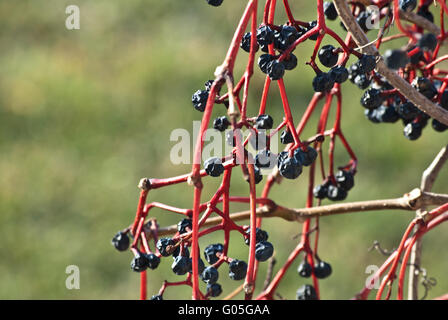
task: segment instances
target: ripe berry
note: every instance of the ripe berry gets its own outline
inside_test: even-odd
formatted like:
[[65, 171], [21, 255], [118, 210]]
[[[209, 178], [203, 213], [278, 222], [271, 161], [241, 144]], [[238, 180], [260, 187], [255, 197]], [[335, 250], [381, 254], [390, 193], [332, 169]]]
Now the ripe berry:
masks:
[[[257, 184], [261, 182], [263, 178], [263, 174], [262, 176], [260, 168], [255, 165], [254, 166], [254, 172], [255, 184]], [[249, 184], [250, 182], [250, 177], [248, 176], [247, 175], [246, 180]]]
[[274, 60], [270, 62], [268, 66], [268, 76], [269, 76], [271, 80], [278, 80], [282, 78], [285, 72], [285, 66], [283, 62], [280, 62], [276, 60]]
[[448, 126], [447, 126], [435, 119], [432, 119], [432, 127], [435, 131], [442, 132], [448, 129]]
[[273, 56], [269, 54], [264, 54], [260, 56], [258, 60], [258, 65], [263, 73], [268, 74], [271, 63], [274, 59], [274, 56]]
[[306, 151], [305, 151], [300, 148], [296, 149], [294, 153], [294, 157], [296, 157], [299, 163], [300, 163], [304, 166], [308, 166], [312, 164], [318, 156], [317, 151], [313, 148], [309, 146], [308, 146]]
[[332, 45], [325, 45], [319, 50], [318, 55], [319, 60], [322, 64], [323, 65], [330, 68], [334, 66], [337, 63], [338, 59], [338, 54], [334, 53], [335, 49], [336, 48]]
[[149, 299], [153, 301], [158, 301], [159, 299], [159, 301], [163, 300], [163, 297], [160, 295], [154, 295]]
[[324, 4], [324, 11], [325, 17], [329, 20], [336, 20], [338, 16], [336, 9], [333, 3], [334, 2], [329, 2], [325, 1]]
[[275, 165], [277, 161], [277, 159], [276, 155], [271, 152], [270, 150], [265, 149], [261, 151], [255, 156], [255, 163], [257, 167], [262, 168], [267, 168], [272, 169]]
[[312, 83], [314, 91], [317, 92], [325, 92], [330, 90], [333, 88], [334, 82], [333, 80], [328, 73], [322, 72], [315, 76]]
[[245, 278], [247, 270], [247, 263], [241, 260], [234, 259], [229, 264], [229, 277], [233, 280], [241, 280]]
[[278, 167], [280, 174], [284, 177], [288, 179], [295, 179], [300, 175], [302, 171], [302, 166], [300, 162], [294, 157], [288, 157], [280, 158], [279, 156], [278, 161]]
[[292, 136], [291, 132], [287, 129], [283, 131], [281, 135], [280, 140], [282, 144], [288, 144], [294, 142], [293, 136]]
[[417, 4], [417, 0], [400, 0], [399, 5], [399, 7], [402, 11], [409, 12], [413, 11], [416, 8]]
[[[317, 26], [317, 21], [315, 20], [310, 22], [309, 22], [307, 27], [306, 30], [307, 31], [311, 30], [312, 29]], [[310, 40], [316, 41], [318, 37], [319, 34], [317, 33], [309, 37]]]
[[375, 57], [376, 56], [363, 54], [359, 59], [357, 62], [359, 69], [360, 72], [363, 73], [368, 73], [372, 71], [373, 71], [376, 66], [376, 61]]
[[298, 62], [297, 58], [294, 54], [290, 53], [288, 57], [283, 60], [283, 63], [285, 70], [292, 70], [295, 68], [296, 68]]
[[422, 35], [422, 36], [418, 41], [417, 46], [421, 48], [423, 50], [427, 50], [432, 51], [436, 48], [437, 44], [437, 38], [434, 34], [430, 33], [429, 33]]
[[418, 9], [417, 14], [428, 20], [433, 23], [434, 22], [434, 18], [432, 14], [429, 10], [427, 5], [423, 6], [422, 6]]
[[178, 255], [174, 260], [171, 267], [173, 272], [178, 275], [183, 275], [187, 273], [190, 270], [191, 266], [191, 262], [190, 258], [184, 256]]
[[312, 272], [312, 268], [310, 264], [306, 261], [303, 261], [299, 266], [297, 270], [300, 276], [305, 278], [309, 278], [311, 276]]
[[[250, 52], [251, 42], [251, 32], [248, 32], [243, 35], [240, 46], [243, 50], [249, 53]], [[258, 45], [257, 43], [255, 52], [256, 51], [258, 50]]]
[[419, 123], [410, 122], [404, 127], [404, 131], [403, 132], [405, 137], [410, 140], [415, 140], [419, 138], [421, 136], [422, 132], [422, 125]]
[[313, 192], [314, 197], [318, 199], [323, 199], [327, 197], [328, 190], [328, 186], [326, 184], [322, 184], [314, 187]]
[[206, 291], [209, 296], [214, 297], [218, 297], [222, 292], [222, 288], [220, 284], [214, 283], [212, 284], [208, 284], [206, 288]]
[[264, 46], [268, 45], [272, 43], [274, 39], [274, 33], [272, 29], [268, 26], [265, 25], [258, 27], [256, 35], [257, 41], [260, 46]]
[[[202, 259], [198, 258], [198, 274], [201, 275], [205, 269], [205, 265]], [[189, 267], [188, 272], [192, 273], [192, 260], [193, 259], [189, 258]]]
[[[256, 243], [269, 240], [268, 239], [268, 233], [265, 231], [259, 228], [256, 228]], [[248, 228], [245, 233], [246, 233], [247, 237], [246, 236], [245, 241], [246, 245], [249, 245], [250, 243], [250, 228]]]
[[160, 263], [160, 258], [154, 254], [152, 253], [146, 255], [148, 260], [148, 267], [153, 270], [157, 268]]
[[368, 26], [367, 25], [367, 21], [370, 21], [371, 19], [371, 15], [370, 13], [366, 11], [362, 11], [358, 16], [356, 19], [357, 22], [364, 32], [368, 32], [370, 30]]
[[410, 61], [408, 56], [407, 53], [401, 50], [387, 50], [384, 55], [385, 62], [388, 68], [392, 69], [397, 70], [406, 66]]
[[216, 283], [219, 277], [219, 274], [217, 269], [211, 266], [210, 266], [206, 268], [205, 268], [201, 275], [202, 280], [206, 283], [209, 284], [211, 284]]
[[284, 25], [276, 38], [278, 44], [280, 44], [280, 48], [277, 49], [283, 50], [287, 49], [290, 45], [294, 43], [300, 36], [300, 34], [295, 27], [287, 25]]
[[354, 177], [352, 172], [351, 171], [343, 170], [339, 170], [335, 176], [335, 179], [337, 183], [338, 187], [339, 187], [347, 191], [348, 191], [353, 188], [354, 184]]
[[341, 66], [336, 66], [332, 68], [331, 68], [329, 72], [330, 77], [334, 82], [338, 83], [342, 83], [344, 82], [348, 79], [349, 75], [348, 71], [345, 67]]
[[215, 119], [214, 118], [213, 125], [214, 129], [215, 129], [222, 132], [226, 130], [230, 124], [230, 123], [226, 117], [224, 116], [220, 117], [219, 117]]
[[205, 109], [209, 94], [210, 93], [206, 90], [199, 90], [195, 92], [192, 97], [192, 103], [195, 109], [201, 112], [203, 112]]
[[175, 244], [174, 241], [170, 238], [161, 238], [157, 241], [156, 246], [162, 256], [168, 256], [172, 254], [172, 246], [176, 245]]
[[217, 262], [219, 259], [216, 254], [219, 253], [223, 253], [224, 249], [224, 248], [222, 244], [211, 244], [204, 249], [204, 255], [206, 260], [209, 264], [213, 264]]
[[216, 7], [221, 5], [223, 2], [223, 0], [206, 0], [208, 4]]
[[313, 286], [309, 285], [302, 285], [297, 291], [296, 296], [297, 300], [317, 300], [317, 294]]
[[344, 200], [347, 196], [347, 191], [344, 189], [337, 186], [331, 185], [328, 186], [327, 195], [328, 199], [332, 200], [333, 201], [339, 201]]
[[400, 117], [393, 106], [389, 106], [389, 107], [383, 105], [376, 109], [376, 115], [377, 119], [381, 122], [388, 123], [394, 123], [398, 121]]
[[274, 249], [272, 244], [270, 242], [266, 241], [261, 241], [256, 244], [255, 253], [255, 257], [258, 261], [263, 262], [269, 259], [273, 254]]
[[404, 120], [408, 120], [408, 121], [412, 120], [420, 114], [420, 110], [413, 104], [410, 102], [405, 102], [397, 107], [397, 112], [402, 119]]
[[314, 272], [317, 278], [322, 279], [326, 278], [331, 275], [332, 271], [331, 265], [326, 262], [323, 261], [317, 262], [314, 267]]
[[204, 163], [204, 168], [206, 172], [209, 176], [215, 177], [219, 177], [224, 171], [224, 167], [222, 164], [221, 159], [214, 157], [207, 159]]
[[258, 129], [266, 129], [264, 130], [272, 129], [273, 125], [273, 120], [271, 116], [265, 114], [261, 114], [256, 118], [256, 122], [255, 127]]
[[178, 223], [177, 228], [179, 233], [182, 234], [188, 232], [187, 228], [192, 229], [192, 223], [191, 219], [187, 218], [184, 218]]
[[129, 245], [129, 238], [127, 234], [123, 232], [119, 231], [113, 238], [111, 242], [118, 251], [124, 251], [128, 249]]
[[148, 267], [149, 263], [149, 261], [147, 257], [144, 253], [138, 252], [137, 252], [131, 262], [131, 269], [136, 272], [141, 272], [145, 271]]
[[356, 76], [354, 80], [354, 83], [361, 89], [366, 89], [371, 83], [371, 79], [365, 74], [361, 74], [357, 76]]
[[412, 82], [412, 86], [415, 88], [422, 94], [429, 99], [431, 99], [437, 94], [437, 90], [433, 84], [428, 78], [420, 77], [416, 77]]
[[383, 98], [380, 91], [376, 89], [372, 88], [366, 90], [363, 95], [360, 102], [362, 106], [368, 109], [375, 109], [379, 107], [382, 103], [383, 102]]

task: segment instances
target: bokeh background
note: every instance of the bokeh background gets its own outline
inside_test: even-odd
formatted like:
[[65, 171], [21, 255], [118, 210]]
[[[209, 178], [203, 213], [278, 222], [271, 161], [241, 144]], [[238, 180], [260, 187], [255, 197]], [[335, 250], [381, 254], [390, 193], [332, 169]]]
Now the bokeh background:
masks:
[[[181, 1], [177, 0], [95, 0], [29, 0], [15, 1], [1, 0], [0, 8], [0, 299], [138, 299], [139, 276], [130, 270], [131, 252], [119, 253], [109, 244], [113, 235], [133, 221], [138, 195], [137, 182], [142, 177], [166, 177], [188, 172], [190, 165], [172, 165], [169, 159], [171, 131], [176, 128], [192, 129], [192, 121], [201, 119], [202, 114], [194, 110], [190, 102], [191, 94], [202, 87], [223, 59], [246, 1], [227, 1], [219, 8], [210, 7], [202, 0]], [[447, 141], [446, 134], [436, 133], [428, 126], [419, 140], [412, 142], [403, 137], [401, 124], [373, 124], [365, 119], [359, 101], [362, 91], [348, 82], [344, 87], [343, 130], [359, 158], [359, 170], [355, 186], [347, 201], [396, 197], [418, 185], [422, 171]], [[333, 265], [333, 276], [320, 282], [322, 299], [348, 299], [364, 285], [367, 265], [383, 263], [385, 256], [367, 250], [377, 239], [386, 250], [396, 247], [405, 228], [413, 216], [413, 212], [385, 211], [344, 215], [322, 219], [319, 255]], [[300, 117], [313, 93], [311, 83], [313, 72], [305, 63], [311, 54], [313, 42], [308, 41], [295, 51], [300, 61], [298, 68], [286, 74], [285, 81], [296, 121]], [[430, 298], [447, 292], [446, 226], [442, 226], [424, 239], [423, 267], [439, 282], [429, 293]], [[300, 232], [300, 225], [272, 218], [263, 224], [276, 248], [277, 269], [297, 243], [292, 237]], [[272, 198], [284, 206], [303, 207], [307, 180], [306, 173], [296, 181], [285, 181], [273, 188]], [[192, 207], [192, 188], [184, 185], [151, 191], [149, 199], [181, 207]], [[170, 271], [171, 258], [166, 258], [156, 271], [149, 272], [149, 294], [156, 294], [164, 278], [173, 281], [180, 279]], [[277, 291], [285, 298], [294, 300], [296, 289], [306, 282], [296, 274], [298, 259]], [[264, 77], [256, 66], [249, 102], [249, 113], [256, 114]], [[72, 4], [79, 5], [81, 12], [81, 29], [70, 31], [65, 28], [65, 7]], [[315, 3], [296, 0], [292, 7], [298, 18], [307, 21], [315, 19]], [[79, 266], [81, 274], [81, 290], [67, 290], [65, 267], [73, 264]], [[277, 87], [273, 86], [268, 103], [269, 112], [277, 124], [281, 120], [282, 110]], [[247, 247], [236, 233], [232, 239], [231, 256], [246, 259]], [[177, 223], [179, 216], [155, 209], [151, 214], [157, 217], [161, 226]], [[248, 195], [248, 184], [236, 173], [232, 187], [232, 195]], [[165, 299], [191, 298], [190, 288], [167, 289]], [[447, 192], [448, 170], [443, 170], [433, 190]], [[222, 272], [220, 282], [226, 295], [238, 286]], [[207, 178], [204, 199], [213, 193], [219, 182]], [[338, 143], [336, 165], [344, 164], [348, 159]], [[202, 239], [201, 246], [221, 240], [221, 233]], [[248, 56], [241, 50], [237, 67], [238, 76]], [[317, 123], [314, 117], [304, 135], [312, 135]], [[338, 21], [329, 23], [338, 32], [343, 33]], [[259, 287], [264, 279], [266, 264], [262, 264]], [[214, 115], [222, 115], [226, 112], [218, 105]], [[287, 20], [280, 13], [275, 22], [282, 23]], [[245, 209], [234, 205], [233, 210]], [[324, 44], [333, 42], [326, 38]]]

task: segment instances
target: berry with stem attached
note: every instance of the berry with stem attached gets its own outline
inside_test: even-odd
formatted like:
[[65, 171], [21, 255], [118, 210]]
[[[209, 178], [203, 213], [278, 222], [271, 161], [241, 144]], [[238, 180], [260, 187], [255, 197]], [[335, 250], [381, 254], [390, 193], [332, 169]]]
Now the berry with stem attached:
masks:
[[297, 271], [300, 276], [305, 278], [309, 278], [311, 276], [312, 272], [312, 268], [310, 264], [305, 260], [298, 266], [298, 267]]
[[[263, 241], [267, 241], [269, 236], [267, 232], [259, 228], [256, 228], [256, 243], [262, 242]], [[249, 245], [250, 243], [250, 238], [251, 228], [248, 228], [245, 233], [247, 236], [246, 238], [245, 236], [245, 241], [246, 245]]]
[[221, 244], [211, 244], [204, 249], [204, 255], [206, 260], [209, 264], [213, 264], [217, 262], [219, 258], [217, 257], [217, 253], [221, 253], [222, 254], [224, 250], [224, 246]]
[[325, 1], [324, 4], [324, 13], [325, 17], [329, 20], [336, 20], [338, 16], [338, 14], [334, 5], [333, 2], [329, 2]]
[[333, 185], [329, 185], [327, 191], [327, 198], [333, 201], [339, 201], [344, 200], [347, 196], [347, 191], [344, 189], [340, 187]]
[[316, 159], [318, 155], [317, 151], [313, 148], [309, 146], [308, 146], [306, 151], [305, 151], [300, 148], [296, 149], [294, 153], [294, 157], [296, 157], [299, 162], [304, 166], [310, 166]]
[[111, 242], [118, 251], [126, 251], [129, 247], [129, 238], [127, 234], [127, 233], [119, 231], [113, 238]]
[[160, 258], [154, 254], [152, 253], [148, 254], [147, 255], [148, 263], [148, 267], [153, 270], [157, 268], [160, 263]]
[[218, 297], [222, 292], [222, 288], [220, 284], [214, 283], [212, 284], [208, 284], [206, 288], [206, 291], [209, 296], [214, 297]]
[[348, 71], [345, 67], [341, 66], [336, 66], [332, 68], [331, 68], [329, 72], [328, 73], [330, 77], [334, 82], [338, 83], [342, 83], [346, 81], [348, 79], [349, 75]]
[[187, 273], [191, 268], [191, 259], [185, 256], [178, 255], [174, 260], [171, 267], [173, 272], [177, 275], [183, 275]]
[[224, 171], [224, 167], [221, 161], [221, 159], [214, 157], [207, 159], [204, 163], [204, 168], [206, 172], [209, 176], [215, 177], [219, 177]]
[[294, 141], [293, 134], [292, 136], [291, 132], [287, 129], [283, 131], [280, 137], [280, 140], [282, 144], [286, 144], [293, 143]]
[[139, 252], [136, 252], [134, 257], [132, 261], [131, 262], [131, 269], [136, 272], [141, 272], [145, 271], [148, 267], [149, 263], [149, 261], [146, 255], [145, 254], [138, 251]]
[[338, 59], [338, 55], [339, 54], [335, 53], [336, 48], [332, 45], [324, 45], [318, 52], [318, 56], [319, 60], [322, 64], [323, 65], [330, 68], [334, 66], [337, 63]]
[[193, 94], [192, 99], [192, 103], [195, 109], [201, 112], [204, 112], [208, 98], [209, 94], [210, 93], [206, 90], [198, 90]]
[[245, 278], [247, 270], [247, 266], [246, 262], [237, 259], [233, 259], [229, 264], [229, 277], [233, 280], [241, 280]]
[[209, 284], [211, 284], [216, 283], [219, 277], [219, 273], [217, 269], [215, 267], [211, 266], [209, 266], [204, 269], [201, 275], [202, 280], [206, 283]]
[[379, 107], [382, 103], [384, 99], [381, 95], [381, 92], [377, 89], [373, 88], [369, 88], [371, 89], [366, 90], [363, 95], [360, 102], [362, 106], [368, 109], [375, 109]]
[[312, 84], [313, 88], [315, 92], [325, 92], [329, 91], [333, 88], [334, 82], [334, 81], [329, 74], [324, 72], [319, 72], [314, 78]]
[[156, 246], [162, 256], [168, 256], [172, 254], [172, 246], [176, 245], [175, 244], [174, 241], [170, 238], [161, 238], [157, 241]]
[[227, 129], [230, 124], [229, 120], [224, 116], [220, 117], [219, 117], [215, 119], [214, 118], [213, 124], [213, 128], [221, 132], [223, 132]]
[[179, 223], [178, 222], [177, 229], [180, 234], [184, 234], [184, 233], [188, 232], [188, 229], [192, 230], [192, 223], [191, 219], [187, 218], [183, 218]]
[[257, 261], [263, 262], [269, 259], [273, 254], [274, 249], [272, 244], [270, 242], [266, 241], [261, 241], [256, 244], [255, 251], [255, 257]]
[[329, 277], [331, 275], [332, 271], [331, 265], [326, 262], [322, 261], [320, 261], [316, 263], [314, 267], [314, 272], [317, 278], [322, 279]]
[[295, 179], [301, 175], [302, 171], [302, 166], [300, 162], [298, 161], [296, 157], [288, 157], [287, 155], [282, 157], [278, 156], [278, 167], [280, 174], [284, 177], [288, 179]]

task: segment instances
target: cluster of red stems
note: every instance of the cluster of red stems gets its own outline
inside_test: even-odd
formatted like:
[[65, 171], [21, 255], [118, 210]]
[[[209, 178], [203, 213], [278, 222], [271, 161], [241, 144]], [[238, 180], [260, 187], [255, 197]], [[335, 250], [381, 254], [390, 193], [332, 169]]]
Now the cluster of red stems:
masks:
[[[191, 219], [192, 227], [188, 232], [174, 234], [172, 238], [175, 243], [190, 247], [192, 269], [183, 281], [173, 282], [166, 281], [158, 294], [162, 294], [167, 287], [182, 285], [191, 286], [193, 299], [206, 299], [210, 296], [200, 291], [198, 264], [200, 253], [198, 239], [214, 232], [224, 231], [223, 253], [215, 266], [232, 261], [227, 255], [231, 230], [246, 236], [247, 226], [240, 226], [230, 218], [229, 206], [231, 202], [248, 203], [250, 207], [250, 230], [261, 227], [264, 219], [256, 215], [257, 206], [268, 205], [273, 201], [268, 197], [272, 187], [281, 177], [274, 173], [267, 177], [260, 198], [256, 194], [254, 167], [241, 152], [241, 148], [235, 147], [232, 155], [223, 158], [224, 172], [220, 186], [210, 200], [204, 201], [201, 197], [203, 187], [202, 178], [207, 176], [206, 170], [201, 170], [201, 161], [204, 133], [209, 127], [212, 110], [216, 104], [226, 104], [232, 129], [248, 128], [257, 131], [247, 113], [247, 104], [250, 81], [253, 74], [256, 50], [256, 30], [262, 24], [275, 29], [276, 0], [266, 0], [261, 24], [257, 19], [258, 0], [249, 0], [237, 28], [223, 64], [216, 71], [216, 78], [209, 91], [209, 95], [202, 119], [199, 136], [195, 147], [192, 171], [184, 175], [163, 179], [142, 179], [140, 186], [141, 190], [135, 220], [129, 228], [125, 229], [132, 237], [131, 249], [161, 257], [155, 245], [158, 239], [158, 226], [155, 218], [147, 218], [151, 208], [159, 208]], [[342, 97], [340, 84], [336, 82], [329, 92], [316, 92], [298, 122], [294, 120], [283, 79], [273, 81], [266, 75], [258, 115], [265, 114], [268, 95], [273, 85], [278, 86], [284, 111], [284, 120], [270, 133], [271, 137], [284, 127], [293, 134], [294, 142], [287, 145], [285, 149], [292, 156], [293, 150], [311, 145], [318, 151], [318, 159], [309, 168], [309, 179], [306, 204], [307, 209], [321, 203], [313, 198], [316, 169], [322, 174], [323, 180], [334, 180], [334, 163], [335, 141], [339, 139], [350, 158], [350, 162], [338, 168], [356, 172], [357, 158], [344, 135], [341, 128]], [[246, 275], [244, 285], [245, 299], [274, 299], [276, 290], [286, 273], [301, 253], [313, 269], [312, 282], [318, 298], [320, 296], [318, 279], [314, 274], [314, 262], [318, 259], [319, 218], [309, 218], [303, 224], [300, 240], [285, 262], [262, 291], [255, 295], [255, 282], [260, 264], [255, 258], [256, 233], [251, 231]], [[407, 228], [398, 247], [388, 258], [377, 272], [376, 277], [382, 279], [376, 298], [391, 298], [393, 281], [398, 281], [397, 299], [403, 299], [404, 279], [412, 247], [419, 238], [448, 219], [448, 203], [430, 211], [424, 218], [415, 218]], [[278, 55], [280, 61], [300, 44], [312, 36], [317, 37], [314, 50], [307, 65], [311, 66], [316, 73], [320, 72], [315, 60], [324, 37], [331, 37], [339, 43], [341, 52], [337, 66], [345, 66], [352, 54], [359, 58], [361, 54], [349, 31], [344, 40], [326, 24], [323, 0], [317, 0], [317, 24], [299, 37], [289, 48]], [[378, 49], [384, 41], [407, 37], [412, 45], [423, 31], [418, 25], [403, 23], [398, 13], [398, 0], [349, 1], [355, 18], [367, 2], [381, 8], [381, 20], [389, 19], [386, 27], [391, 28], [391, 16], [399, 33], [385, 38], [381, 29], [374, 45]], [[448, 11], [444, 0], [431, 1], [419, 0], [419, 7], [436, 5], [440, 10], [440, 33], [437, 37], [438, 43], [436, 48], [431, 54], [425, 53], [428, 64], [415, 64], [407, 70], [406, 77], [420, 73], [426, 77], [442, 81], [441, 91], [445, 90], [448, 83], [448, 72], [434, 67], [437, 63], [446, 60], [448, 56], [438, 56], [441, 43], [448, 35], [444, 28], [443, 20]], [[183, 209], [156, 202], [147, 203], [149, 190], [180, 184], [189, 184], [194, 191], [193, 208]], [[247, 31], [251, 31], [251, 46], [245, 71], [240, 80], [234, 84], [233, 71], [242, 38]], [[238, 165], [249, 182], [249, 197], [231, 196], [229, 192], [232, 172]], [[301, 133], [322, 100], [323, 104], [314, 138], [301, 139]], [[287, 0], [283, 0], [281, 6], [288, 18], [286, 24], [294, 27], [309, 26], [307, 22], [296, 20]], [[328, 174], [325, 173], [323, 152], [321, 147], [324, 139], [329, 139], [328, 164]], [[147, 299], [147, 287], [146, 270], [141, 275], [141, 299]], [[221, 223], [210, 227], [206, 223], [213, 212], [223, 218]], [[369, 286], [365, 286], [354, 298], [367, 299], [371, 290]], [[327, 123], [333, 100], [335, 100], [336, 116], [331, 126]], [[274, 45], [269, 44], [269, 54], [276, 56]], [[227, 87], [227, 94], [219, 94], [224, 83]], [[406, 79], [402, 71], [397, 73], [409, 83], [413, 79]], [[154, 240], [154, 250], [151, 251], [150, 240]], [[248, 141], [236, 141], [241, 144], [246, 145]], [[222, 203], [222, 210], [216, 207]]]

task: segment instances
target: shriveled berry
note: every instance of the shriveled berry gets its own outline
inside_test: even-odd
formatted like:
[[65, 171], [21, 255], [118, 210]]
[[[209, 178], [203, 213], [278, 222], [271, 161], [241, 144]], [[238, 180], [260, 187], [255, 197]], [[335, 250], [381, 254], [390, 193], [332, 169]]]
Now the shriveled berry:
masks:
[[191, 231], [192, 226], [192, 222], [191, 219], [187, 218], [184, 218], [178, 223], [177, 228], [178, 232], [181, 234], [188, 232], [188, 227]]
[[429, 99], [431, 99], [437, 94], [437, 90], [433, 84], [428, 78], [422, 77], [417, 77], [412, 81], [411, 85], [415, 88], [422, 94]]
[[385, 62], [387, 67], [394, 70], [397, 70], [406, 66], [410, 61], [408, 56], [407, 53], [401, 50], [387, 50], [384, 55]]
[[160, 263], [160, 259], [159, 257], [152, 253], [148, 254], [147, 255], [148, 263], [148, 267], [151, 269], [156, 269]]
[[[256, 228], [256, 243], [262, 242], [263, 241], [267, 241], [269, 236], [267, 232], [259, 228]], [[249, 227], [245, 232], [247, 236], [245, 239], [246, 246], [250, 244], [250, 233], [251, 229]]]
[[164, 298], [160, 295], [153, 295], [150, 299], [150, 300], [155, 301], [162, 301], [163, 299]]
[[289, 157], [282, 159], [281, 160], [279, 156], [278, 165], [278, 167], [280, 174], [284, 177], [288, 179], [295, 179], [301, 175], [302, 171], [302, 166], [300, 162], [294, 157]]
[[432, 127], [434, 130], [439, 132], [443, 132], [448, 129], [448, 126], [447, 126], [435, 119], [432, 119]]
[[191, 263], [190, 258], [184, 256], [178, 255], [174, 260], [171, 267], [173, 272], [178, 275], [183, 275], [187, 273], [191, 267]]
[[268, 74], [271, 63], [274, 59], [274, 56], [273, 56], [269, 54], [264, 54], [260, 56], [258, 60], [258, 65], [263, 73]]
[[344, 200], [347, 196], [347, 191], [344, 189], [337, 186], [331, 185], [328, 186], [327, 195], [328, 199], [332, 200], [333, 201], [339, 201]]
[[327, 197], [328, 190], [328, 186], [326, 184], [322, 184], [314, 187], [313, 192], [313, 196], [318, 199], [323, 199]]
[[257, 261], [263, 262], [269, 259], [273, 254], [274, 249], [272, 244], [270, 242], [266, 241], [261, 241], [256, 244], [255, 253], [255, 257]]
[[241, 260], [235, 259], [229, 263], [229, 277], [233, 280], [241, 280], [245, 278], [247, 270], [247, 263]]
[[323, 261], [317, 262], [314, 267], [314, 272], [317, 278], [322, 279], [326, 278], [331, 275], [332, 271], [331, 265], [326, 262]]
[[218, 297], [222, 292], [222, 288], [220, 284], [214, 283], [212, 284], [208, 284], [206, 288], [207, 294], [212, 297]]
[[415, 140], [419, 138], [421, 136], [422, 132], [422, 126], [420, 123], [410, 122], [404, 128], [403, 132], [405, 137], [410, 140]]
[[170, 238], [161, 238], [157, 241], [156, 246], [162, 256], [168, 256], [172, 254], [172, 246], [176, 245], [175, 244], [174, 241]]
[[400, 0], [399, 3], [399, 7], [402, 11], [409, 12], [413, 11], [416, 8], [417, 4], [417, 0]]
[[149, 263], [149, 261], [147, 257], [144, 253], [138, 252], [137, 252], [131, 262], [131, 269], [136, 272], [141, 272], [145, 271], [148, 267]]
[[368, 73], [372, 71], [373, 71], [376, 66], [376, 58], [374, 57], [376, 56], [363, 54], [356, 63], [358, 64], [359, 69], [361, 73]]
[[265, 149], [261, 151], [255, 156], [255, 163], [257, 167], [262, 168], [267, 168], [271, 169], [275, 166], [277, 162], [277, 158], [275, 154], [274, 154], [269, 150]]
[[214, 129], [215, 129], [222, 132], [226, 130], [230, 124], [229, 120], [224, 116], [220, 117], [219, 117], [215, 119], [214, 118], [213, 125]]
[[257, 41], [260, 46], [264, 46], [268, 45], [272, 43], [274, 39], [274, 33], [272, 29], [268, 26], [265, 25], [258, 27], [256, 35]]
[[430, 33], [425, 33], [427, 34], [423, 34], [421, 38], [418, 41], [417, 46], [421, 48], [423, 50], [427, 50], [432, 51], [436, 48], [437, 44], [437, 38], [434, 34]]
[[300, 276], [305, 278], [309, 278], [311, 276], [312, 272], [312, 268], [310, 264], [306, 261], [303, 261], [298, 267], [297, 271]]
[[354, 184], [354, 177], [352, 172], [347, 170], [339, 170], [335, 176], [335, 179], [337, 183], [338, 187], [339, 187], [347, 191], [348, 191], [353, 188]]
[[315, 76], [312, 83], [314, 91], [317, 92], [325, 92], [330, 90], [333, 88], [334, 82], [333, 80], [328, 73], [322, 72]]
[[221, 5], [223, 2], [223, 0], [206, 0], [209, 5], [214, 6], [216, 7]]
[[366, 90], [363, 95], [360, 102], [362, 106], [368, 109], [375, 109], [379, 107], [382, 103], [384, 99], [383, 98], [380, 91], [376, 89], [372, 88]]
[[336, 48], [332, 45], [326, 45], [322, 47], [321, 47], [319, 51], [318, 52], [318, 56], [319, 60], [322, 64], [323, 65], [330, 68], [334, 66], [337, 63], [338, 59], [338, 54], [334, 52]]
[[398, 121], [400, 117], [393, 106], [386, 106], [382, 105], [376, 109], [376, 115], [377, 119], [381, 122], [388, 123], [394, 123]]
[[341, 66], [336, 66], [332, 68], [331, 68], [329, 72], [330, 77], [334, 82], [338, 83], [342, 83], [344, 82], [348, 79], [349, 75], [348, 71], [345, 67]]
[[287, 48], [297, 40], [300, 36], [300, 34], [295, 27], [287, 25], [283, 25], [281, 30], [279, 34], [279, 41], [281, 42], [281, 46], [283, 50]]
[[368, 75], [364, 74], [360, 74], [355, 77], [354, 82], [360, 89], [365, 89], [371, 84], [371, 80]]
[[111, 242], [118, 251], [124, 251], [128, 249], [129, 247], [129, 238], [127, 234], [123, 232], [119, 231], [113, 238]]
[[294, 140], [293, 136], [289, 130], [287, 129], [283, 131], [281, 135], [280, 140], [282, 144], [288, 144], [294, 142]]
[[221, 159], [214, 157], [207, 159], [204, 163], [204, 168], [206, 172], [209, 176], [215, 177], [219, 177], [224, 171], [224, 167], [221, 161]]
[[285, 70], [292, 70], [295, 68], [296, 68], [298, 62], [297, 58], [294, 54], [290, 53], [288, 57], [283, 60], [283, 62]]
[[224, 246], [221, 244], [211, 244], [204, 249], [204, 256], [206, 260], [209, 264], [213, 264], [217, 262], [219, 258], [218, 258], [216, 254], [219, 253], [223, 253], [224, 249]]
[[268, 76], [269, 76], [271, 80], [277, 80], [281, 79], [284, 75], [285, 71], [285, 67], [284, 63], [276, 60], [272, 60], [274, 61], [271, 61], [268, 67]]
[[317, 300], [317, 294], [313, 286], [307, 284], [302, 286], [297, 290], [296, 295], [297, 300]]
[[[250, 52], [251, 44], [251, 32], [249, 32], [244, 34], [241, 41], [240, 46], [243, 50], [249, 53]], [[258, 49], [258, 44], [256, 44], [256, 52]]]
[[336, 9], [333, 3], [334, 2], [329, 2], [325, 1], [324, 4], [324, 13], [325, 17], [329, 20], [336, 20], [338, 16]]
[[312, 164], [314, 162], [318, 155], [316, 150], [310, 146], [308, 146], [306, 151], [305, 151], [300, 148], [296, 149], [294, 153], [294, 155], [300, 163], [304, 166], [308, 166]]
[[255, 121], [256, 121], [255, 127], [258, 129], [266, 129], [264, 130], [272, 129], [273, 125], [273, 120], [271, 116], [266, 114], [262, 114], [258, 116]]
[[400, 104], [397, 108], [397, 112], [402, 119], [407, 120], [412, 120], [420, 114], [420, 110], [413, 104], [410, 102], [406, 102], [402, 104]]
[[206, 267], [202, 273], [202, 275], [201, 277], [204, 282], [208, 284], [211, 284], [216, 283], [219, 277], [219, 273], [217, 269], [215, 267], [209, 266], [210, 267]]
[[205, 109], [209, 94], [210, 93], [206, 90], [199, 90], [195, 92], [192, 97], [192, 103], [195, 109], [201, 112], [203, 112]]

